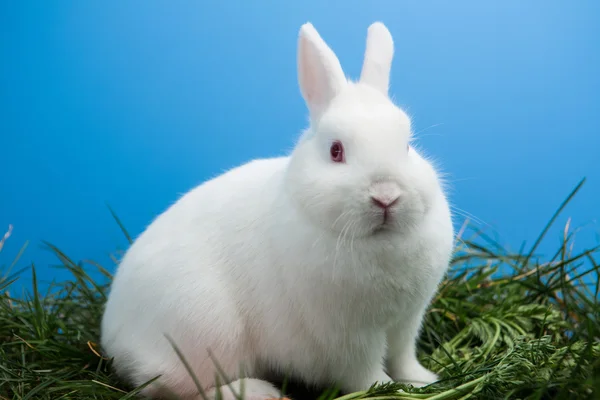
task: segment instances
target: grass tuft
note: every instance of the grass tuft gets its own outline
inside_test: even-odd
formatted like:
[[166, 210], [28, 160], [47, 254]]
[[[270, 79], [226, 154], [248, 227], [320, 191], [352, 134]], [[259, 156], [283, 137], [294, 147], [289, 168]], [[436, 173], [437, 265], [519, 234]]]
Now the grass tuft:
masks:
[[[424, 365], [440, 374], [440, 381], [428, 387], [417, 389], [401, 384], [375, 384], [367, 391], [341, 395], [332, 389], [306, 398], [347, 400], [428, 399], [591, 399], [600, 397], [600, 308], [598, 297], [600, 286], [598, 255], [600, 247], [573, 253], [574, 233], [567, 222], [562, 240], [555, 253], [545, 260], [535, 254], [552, 224], [581, 186], [582, 181], [559, 208], [531, 249], [513, 255], [475, 228], [470, 238], [465, 238], [462, 228], [451, 268], [428, 312], [419, 344], [419, 349]], [[0, 268], [0, 399], [134, 399], [141, 388], [127, 387], [113, 375], [108, 358], [104, 358], [98, 345], [99, 324], [111, 277], [106, 269], [94, 262], [76, 263], [55, 246], [46, 243], [73, 279], [51, 285], [46, 294], [39, 291], [35, 266], [11, 273], [18, 260]], [[10, 287], [27, 271], [31, 272], [32, 286], [25, 296], [11, 296]], [[130, 243], [131, 238], [111, 208], [111, 213]], [[0, 250], [10, 236], [10, 230], [0, 241]], [[103, 276], [103, 282], [92, 278], [93, 274]], [[304, 397], [291, 395], [296, 400]]]

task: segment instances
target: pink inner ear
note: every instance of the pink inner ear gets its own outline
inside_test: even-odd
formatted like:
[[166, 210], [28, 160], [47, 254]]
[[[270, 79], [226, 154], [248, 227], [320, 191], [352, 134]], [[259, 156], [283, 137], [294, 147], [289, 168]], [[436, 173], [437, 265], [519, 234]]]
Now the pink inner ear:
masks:
[[298, 74], [300, 87], [303, 97], [312, 117], [319, 118], [324, 108], [331, 99], [333, 95], [341, 86], [346, 81], [343, 72], [335, 55], [329, 48], [320, 38], [317, 33], [309, 28], [305, 28], [301, 33], [298, 45]]
[[319, 86], [318, 82], [317, 71], [318, 67], [315, 62], [315, 53], [307, 39], [303, 37], [301, 45], [301, 62], [300, 66], [301, 70], [301, 78], [302, 90], [311, 112], [316, 105], [315, 103], [318, 101], [318, 90]]
[[313, 70], [306, 65], [304, 65], [304, 77], [303, 81], [304, 83], [305, 99], [309, 104], [310, 107], [313, 107], [313, 103], [315, 102], [316, 92], [315, 94], [316, 82], [316, 78]]

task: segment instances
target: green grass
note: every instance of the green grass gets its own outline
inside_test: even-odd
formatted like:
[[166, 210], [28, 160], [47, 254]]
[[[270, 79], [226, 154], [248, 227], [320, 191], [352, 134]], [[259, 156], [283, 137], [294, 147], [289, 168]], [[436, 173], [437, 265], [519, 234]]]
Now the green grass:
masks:
[[[441, 381], [423, 389], [412, 389], [399, 384], [373, 387], [368, 391], [341, 396], [333, 392], [323, 397], [347, 399], [557, 399], [600, 398], [600, 321], [598, 262], [598, 248], [572, 253], [573, 233], [567, 223], [562, 241], [555, 253], [543, 258], [535, 255], [540, 243], [558, 214], [581, 186], [582, 181], [559, 209], [532, 248], [513, 255], [483, 233], [474, 230], [471, 238], [462, 233], [451, 269], [427, 315], [420, 343], [422, 362], [441, 376]], [[111, 276], [109, 272], [95, 263], [75, 263], [57, 248], [47, 244], [73, 276], [71, 280], [54, 285], [48, 293], [39, 293], [34, 265], [11, 275], [12, 264], [0, 269], [0, 299], [0, 399], [134, 399], [137, 391], [124, 385], [111, 373], [110, 361], [102, 357], [98, 344], [99, 323]], [[31, 274], [33, 284], [28, 296], [10, 296], [11, 284], [23, 274]], [[89, 276], [103, 275], [105, 282], [99, 283]]]

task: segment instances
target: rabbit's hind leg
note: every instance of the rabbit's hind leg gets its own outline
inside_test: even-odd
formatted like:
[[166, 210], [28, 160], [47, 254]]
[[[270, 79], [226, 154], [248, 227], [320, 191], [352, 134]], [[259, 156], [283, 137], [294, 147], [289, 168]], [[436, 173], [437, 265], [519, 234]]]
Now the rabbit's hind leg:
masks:
[[[250, 378], [243, 378], [217, 388], [211, 389], [205, 393], [207, 400], [213, 400], [217, 399], [226, 400], [262, 400], [279, 399], [283, 398], [281, 393], [275, 386], [268, 382], [263, 380]], [[201, 395], [198, 400], [202, 399]], [[220, 397], [218, 394], [220, 391]]]

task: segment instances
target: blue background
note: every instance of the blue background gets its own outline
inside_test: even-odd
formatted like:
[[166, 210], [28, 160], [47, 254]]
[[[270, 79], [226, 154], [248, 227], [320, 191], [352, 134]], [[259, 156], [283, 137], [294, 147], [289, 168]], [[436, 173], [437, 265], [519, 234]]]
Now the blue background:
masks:
[[397, 44], [390, 87], [398, 103], [412, 115], [421, 145], [440, 162], [450, 179], [452, 204], [479, 218], [478, 227], [500, 234], [497, 240], [515, 250], [526, 240], [530, 245], [554, 211], [583, 176], [589, 179], [541, 250], [549, 254], [555, 249], [566, 217], [573, 216], [573, 226], [585, 228], [575, 245], [582, 247], [597, 244], [600, 186], [598, 114], [600, 110], [600, 4], [597, 0], [559, 1], [331, 1], [313, 0], [291, 1], [105, 1], [37, 2], [3, 0], [0, 4], [0, 231], [11, 222], [15, 230], [0, 256], [0, 265], [9, 263], [27, 239], [31, 243], [18, 266], [36, 262], [42, 280], [64, 279], [67, 274], [47, 267], [57, 260], [40, 246], [42, 240], [50, 241], [76, 260], [92, 258], [115, 270], [107, 254], [127, 244], [105, 206], [110, 203], [133, 235], [138, 235], [151, 219], [199, 182], [252, 158], [275, 156], [290, 149], [308, 118], [296, 81], [296, 37], [301, 24], [310, 20], [339, 57], [348, 75], [357, 78], [361, 66], [367, 25], [378, 19], [387, 24]]

